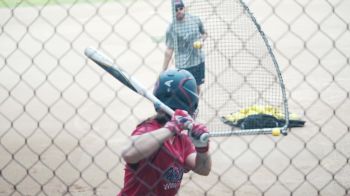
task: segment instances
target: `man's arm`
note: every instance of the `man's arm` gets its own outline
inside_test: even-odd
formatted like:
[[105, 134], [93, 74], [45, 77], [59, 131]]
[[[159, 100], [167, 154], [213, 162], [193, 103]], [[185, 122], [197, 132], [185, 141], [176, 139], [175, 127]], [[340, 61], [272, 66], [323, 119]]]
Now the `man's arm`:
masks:
[[201, 34], [201, 39], [203, 43], [204, 43], [204, 42], [207, 38], [208, 35], [207, 32], [205, 32]]
[[165, 52], [163, 66], [163, 71], [167, 70], [169, 66], [169, 64], [173, 54], [173, 49], [171, 48], [167, 48]]

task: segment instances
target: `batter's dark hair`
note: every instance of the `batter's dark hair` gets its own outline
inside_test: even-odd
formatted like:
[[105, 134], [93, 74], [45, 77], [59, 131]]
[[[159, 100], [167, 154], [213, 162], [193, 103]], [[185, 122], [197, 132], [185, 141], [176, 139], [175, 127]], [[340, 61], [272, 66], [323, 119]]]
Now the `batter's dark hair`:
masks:
[[169, 120], [170, 122], [171, 116], [165, 113], [164, 111], [160, 110], [159, 110], [156, 115], [152, 116], [153, 117], [148, 118], [140, 123], [138, 126], [152, 120], [156, 120], [160, 125], [165, 125]]
[[157, 113], [154, 117], [154, 118], [159, 124], [163, 125], [167, 122], [170, 121], [171, 117], [170, 115], [169, 115], [164, 112], [160, 111], [161, 112], [157, 112]]

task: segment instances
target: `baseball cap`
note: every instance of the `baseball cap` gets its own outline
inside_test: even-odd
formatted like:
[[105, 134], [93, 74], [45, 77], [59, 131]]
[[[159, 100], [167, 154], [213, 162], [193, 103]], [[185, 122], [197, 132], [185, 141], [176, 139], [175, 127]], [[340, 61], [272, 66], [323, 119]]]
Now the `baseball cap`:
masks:
[[175, 0], [175, 11], [177, 11], [179, 9], [184, 7], [184, 4], [182, 0]]

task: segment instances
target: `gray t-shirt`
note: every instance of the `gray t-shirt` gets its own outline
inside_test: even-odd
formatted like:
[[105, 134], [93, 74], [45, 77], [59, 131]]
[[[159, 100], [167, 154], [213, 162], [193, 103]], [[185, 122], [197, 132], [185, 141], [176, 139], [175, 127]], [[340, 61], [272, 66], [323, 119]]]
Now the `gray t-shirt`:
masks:
[[175, 63], [177, 68], [186, 68], [190, 67], [195, 66], [203, 62], [204, 62], [204, 52], [200, 49], [196, 49], [192, 46], [194, 42], [200, 39], [201, 35], [205, 33], [203, 25], [199, 17], [191, 15], [186, 13], [184, 19], [185, 20], [172, 22], [167, 30], [166, 35], [166, 47], [174, 49], [175, 53]]

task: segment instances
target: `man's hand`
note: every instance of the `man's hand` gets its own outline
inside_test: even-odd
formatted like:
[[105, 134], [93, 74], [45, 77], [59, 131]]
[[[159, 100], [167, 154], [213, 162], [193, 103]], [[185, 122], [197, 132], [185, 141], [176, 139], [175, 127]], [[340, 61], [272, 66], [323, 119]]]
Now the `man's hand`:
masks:
[[200, 138], [202, 134], [207, 133], [208, 133], [208, 131], [207, 127], [203, 124], [199, 123], [194, 123], [192, 129], [190, 133], [190, 137], [195, 147], [197, 152], [200, 153], [204, 153], [208, 151], [209, 149], [209, 140], [205, 141], [201, 141]]
[[180, 134], [181, 132], [182, 131], [188, 128], [189, 128], [189, 126], [193, 124], [194, 121], [187, 111], [177, 109], [179, 110], [176, 110], [171, 120], [167, 122], [164, 126], [166, 128], [173, 132], [175, 134]]

